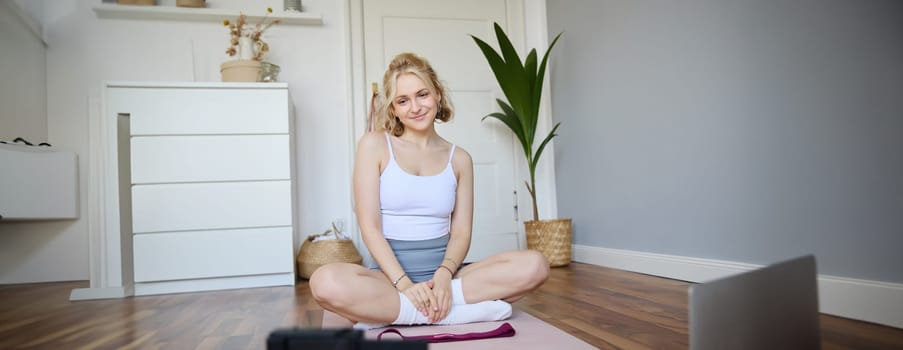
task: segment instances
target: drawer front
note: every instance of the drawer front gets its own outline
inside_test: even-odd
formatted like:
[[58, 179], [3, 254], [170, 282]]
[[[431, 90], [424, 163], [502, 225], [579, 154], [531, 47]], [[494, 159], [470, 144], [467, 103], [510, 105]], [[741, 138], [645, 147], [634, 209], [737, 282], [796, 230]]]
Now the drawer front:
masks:
[[135, 235], [134, 240], [134, 272], [135, 282], [178, 280], [230, 276], [252, 275], [293, 272], [293, 252], [292, 231], [290, 227], [254, 229], [166, 233]]
[[182, 88], [112, 88], [109, 93], [108, 113], [130, 115], [130, 135], [212, 134], [234, 134], [289, 133], [289, 101], [287, 89], [246, 89], [234, 88], [212, 89]]
[[292, 225], [291, 200], [291, 181], [278, 181], [211, 183], [143, 185], [132, 186], [132, 219], [134, 233], [177, 231], [231, 228], [246, 228], [268, 226], [288, 226]]
[[208, 135], [206, 136], [179, 136], [133, 137], [131, 141], [131, 175], [133, 184], [177, 182], [193, 182], [290, 179], [289, 135]]

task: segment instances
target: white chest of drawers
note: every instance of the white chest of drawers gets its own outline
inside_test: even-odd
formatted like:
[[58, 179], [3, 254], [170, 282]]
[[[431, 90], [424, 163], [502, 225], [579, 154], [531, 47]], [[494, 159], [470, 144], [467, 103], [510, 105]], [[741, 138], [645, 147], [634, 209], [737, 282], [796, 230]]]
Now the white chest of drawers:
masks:
[[293, 241], [292, 114], [287, 84], [185, 83], [107, 83], [104, 107], [109, 118], [114, 113], [118, 121], [118, 167], [120, 218], [126, 245], [131, 240], [131, 252], [124, 248], [124, 269], [131, 256], [135, 295], [282, 285], [294, 284]]

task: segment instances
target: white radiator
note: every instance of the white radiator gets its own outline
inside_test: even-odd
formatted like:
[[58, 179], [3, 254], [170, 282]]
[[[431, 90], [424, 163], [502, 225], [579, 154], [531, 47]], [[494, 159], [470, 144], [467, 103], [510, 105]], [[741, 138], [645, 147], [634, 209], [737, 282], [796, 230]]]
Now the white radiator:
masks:
[[77, 155], [73, 152], [52, 150], [52, 148], [0, 143], [0, 220], [35, 220], [58, 219], [76, 219], [78, 215], [77, 206], [78, 196]]

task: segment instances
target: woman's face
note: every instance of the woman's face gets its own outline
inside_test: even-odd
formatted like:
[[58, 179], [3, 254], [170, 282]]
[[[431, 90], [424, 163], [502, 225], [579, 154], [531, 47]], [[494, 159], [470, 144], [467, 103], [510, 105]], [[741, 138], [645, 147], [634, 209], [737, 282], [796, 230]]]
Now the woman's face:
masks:
[[392, 106], [394, 112], [406, 129], [415, 130], [426, 130], [432, 127], [436, 116], [438, 103], [437, 99], [430, 91], [421, 79], [413, 74], [402, 74], [397, 78], [396, 85], [396, 93], [393, 99]]

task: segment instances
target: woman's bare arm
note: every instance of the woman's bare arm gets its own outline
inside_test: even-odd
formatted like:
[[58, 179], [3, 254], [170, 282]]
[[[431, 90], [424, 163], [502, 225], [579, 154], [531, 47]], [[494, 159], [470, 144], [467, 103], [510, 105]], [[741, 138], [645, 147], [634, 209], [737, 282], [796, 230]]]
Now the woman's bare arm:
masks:
[[[382, 230], [379, 187], [381, 170], [384, 166], [383, 159], [388, 149], [381, 132], [370, 132], [362, 137], [358, 144], [353, 171], [353, 187], [356, 213], [363, 240], [372, 257], [390, 282], [394, 282], [405, 273], [384, 236]], [[398, 283], [397, 287], [402, 290], [411, 284], [410, 279], [403, 278]]]

